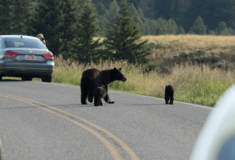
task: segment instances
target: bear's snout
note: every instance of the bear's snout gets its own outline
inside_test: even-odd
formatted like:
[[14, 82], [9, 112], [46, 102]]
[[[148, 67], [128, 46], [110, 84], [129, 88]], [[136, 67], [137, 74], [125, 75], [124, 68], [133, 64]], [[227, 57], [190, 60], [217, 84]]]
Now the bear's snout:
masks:
[[124, 82], [127, 80], [125, 77], [121, 80]]

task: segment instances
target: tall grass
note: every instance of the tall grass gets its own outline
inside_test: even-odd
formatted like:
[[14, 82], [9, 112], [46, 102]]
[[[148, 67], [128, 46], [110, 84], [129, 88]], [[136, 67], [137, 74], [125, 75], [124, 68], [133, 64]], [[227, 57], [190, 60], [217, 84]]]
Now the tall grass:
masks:
[[227, 88], [229, 88], [234, 82], [235, 77], [232, 69], [226, 72], [222, 70], [217, 69], [211, 70], [208, 66], [204, 65], [203, 68], [198, 66], [193, 66], [186, 63], [185, 65], [176, 65], [172, 70], [171, 74], [162, 74], [155, 72], [143, 73], [140, 66], [136, 66], [132, 64], [128, 64], [125, 60], [124, 62], [118, 61], [100, 61], [100, 63], [96, 64], [93, 63], [86, 65], [79, 63], [70, 59], [65, 61], [61, 56], [55, 57], [55, 69], [53, 75], [52, 82], [59, 83], [74, 85], [79, 86], [80, 84], [81, 76], [83, 71], [89, 68], [96, 68], [101, 70], [106, 69], [119, 68], [121, 67], [123, 73], [128, 80], [124, 83], [119, 81], [115, 81], [108, 86], [112, 90], [127, 92], [129, 93], [145, 95], [163, 98], [164, 96], [164, 90], [166, 85], [172, 84], [175, 90], [175, 100], [204, 105], [209, 106], [214, 106], [217, 101]]

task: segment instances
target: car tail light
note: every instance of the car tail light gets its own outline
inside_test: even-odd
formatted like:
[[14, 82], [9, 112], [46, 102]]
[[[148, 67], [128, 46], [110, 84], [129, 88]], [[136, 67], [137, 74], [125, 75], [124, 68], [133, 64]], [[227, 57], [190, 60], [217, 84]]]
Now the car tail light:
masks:
[[53, 59], [53, 54], [51, 53], [46, 53], [42, 55], [45, 59]]
[[15, 57], [19, 54], [17, 52], [7, 51], [6, 51], [4, 55], [4, 57]]

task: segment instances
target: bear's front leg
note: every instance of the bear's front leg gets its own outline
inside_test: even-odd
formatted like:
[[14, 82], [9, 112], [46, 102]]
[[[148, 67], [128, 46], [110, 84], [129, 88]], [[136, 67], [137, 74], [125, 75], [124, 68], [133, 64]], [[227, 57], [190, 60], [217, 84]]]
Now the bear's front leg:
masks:
[[104, 98], [105, 102], [107, 102], [109, 104], [114, 104], [115, 102], [114, 101], [110, 101], [108, 93]]
[[100, 106], [103, 106], [102, 101], [101, 99], [100, 102]]
[[94, 106], [100, 106], [100, 102], [99, 98], [95, 98], [94, 101]]
[[168, 104], [169, 98], [168, 96], [165, 96], [165, 104]]
[[95, 99], [94, 102], [94, 106], [102, 106], [103, 105], [101, 99]]
[[170, 99], [170, 104], [174, 105], [173, 104], [173, 99], [174, 101], [173, 96], [171, 96]]
[[93, 93], [89, 93], [88, 96], [88, 100], [91, 104], [93, 101]]
[[82, 105], [87, 104], [86, 99], [87, 99], [87, 95], [89, 95], [85, 92], [84, 92], [82, 93], [81, 94], [81, 103], [84, 104]]
[[87, 104], [86, 99], [86, 97], [85, 99], [83, 95], [81, 95], [81, 103], [84, 104], [82, 105]]

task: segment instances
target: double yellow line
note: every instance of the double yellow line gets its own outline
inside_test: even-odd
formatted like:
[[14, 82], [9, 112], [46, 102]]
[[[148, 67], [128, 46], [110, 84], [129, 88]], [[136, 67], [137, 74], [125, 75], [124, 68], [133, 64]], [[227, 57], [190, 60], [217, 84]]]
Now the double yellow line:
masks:
[[[1, 93], [0, 92], [0, 96], [16, 100], [21, 101], [40, 108], [51, 113], [61, 117], [85, 129], [98, 138], [107, 148], [110, 152], [113, 157], [114, 160], [121, 160], [122, 158], [121, 156], [116, 149], [109, 141], [96, 131], [90, 127], [83, 124], [86, 124], [91, 126], [100, 131], [101, 131], [106, 134], [114, 140], [128, 153], [131, 160], [139, 160], [138, 156], [136, 155], [130, 147], [117, 137], [113, 134], [105, 129], [97, 125], [92, 123], [85, 119], [72, 114], [54, 107], [48, 105], [29, 99], [22, 97], [12, 95]], [[82, 124], [66, 116], [69, 116], [81, 121], [84, 123]]]

